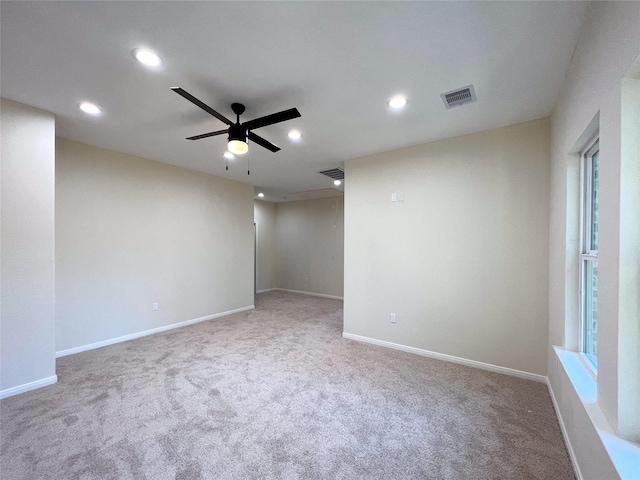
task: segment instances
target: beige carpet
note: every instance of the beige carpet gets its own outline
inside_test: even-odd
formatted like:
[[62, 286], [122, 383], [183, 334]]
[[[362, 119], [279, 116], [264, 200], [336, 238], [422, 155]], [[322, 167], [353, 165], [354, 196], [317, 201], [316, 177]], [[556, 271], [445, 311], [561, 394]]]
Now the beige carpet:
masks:
[[57, 369], [59, 384], [0, 401], [1, 465], [1, 479], [283, 479], [574, 479], [546, 385], [342, 339], [342, 302], [279, 292], [258, 295], [256, 310], [59, 359]]

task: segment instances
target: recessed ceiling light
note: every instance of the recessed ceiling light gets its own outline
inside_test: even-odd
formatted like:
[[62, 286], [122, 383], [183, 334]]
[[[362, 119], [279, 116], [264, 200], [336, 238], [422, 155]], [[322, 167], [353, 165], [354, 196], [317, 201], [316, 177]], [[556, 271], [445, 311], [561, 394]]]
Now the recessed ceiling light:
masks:
[[162, 58], [152, 50], [145, 48], [136, 48], [131, 52], [134, 57], [141, 63], [147, 66], [154, 67], [160, 66], [163, 62]]
[[399, 109], [404, 107], [407, 103], [407, 99], [405, 96], [401, 95], [397, 95], [393, 97], [387, 102], [390, 107], [395, 109]]
[[301, 132], [298, 130], [294, 130], [296, 129], [292, 130], [288, 133], [288, 137], [293, 140], [297, 140], [301, 138]]
[[260, 192], [259, 194], [258, 192], [258, 197], [262, 198], [264, 197], [264, 193]]
[[342, 184], [342, 181], [337, 179], [335, 180], [334, 181], [334, 185], [338, 186]]
[[88, 102], [84, 102], [79, 105], [80, 109], [86, 113], [93, 115], [97, 115], [101, 113], [102, 113], [102, 111], [99, 107], [92, 103]]
[[228, 151], [227, 151], [223, 154], [224, 158], [225, 158], [229, 160], [235, 159], [235, 155], [232, 153]]

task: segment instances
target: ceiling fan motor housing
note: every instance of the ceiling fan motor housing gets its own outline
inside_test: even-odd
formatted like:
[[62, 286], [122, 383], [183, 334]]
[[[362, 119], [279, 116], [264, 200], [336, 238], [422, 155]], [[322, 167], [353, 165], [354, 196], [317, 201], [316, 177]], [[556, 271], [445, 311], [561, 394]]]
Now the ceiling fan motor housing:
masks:
[[237, 124], [231, 124], [228, 131], [229, 133], [228, 140], [230, 141], [234, 140], [238, 140], [246, 143], [247, 131], [242, 125], [235, 123]]

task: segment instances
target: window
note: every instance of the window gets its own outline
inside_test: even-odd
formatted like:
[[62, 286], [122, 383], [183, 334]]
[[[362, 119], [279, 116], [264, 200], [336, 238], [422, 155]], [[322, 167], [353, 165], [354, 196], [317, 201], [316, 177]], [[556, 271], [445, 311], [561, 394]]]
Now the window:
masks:
[[582, 242], [580, 258], [581, 266], [580, 270], [581, 280], [580, 308], [581, 314], [581, 351], [592, 367], [597, 370], [597, 309], [598, 289], [598, 221], [599, 187], [598, 175], [599, 169], [599, 143], [597, 139], [589, 144], [588, 149], [582, 154], [582, 223], [581, 227], [582, 237]]

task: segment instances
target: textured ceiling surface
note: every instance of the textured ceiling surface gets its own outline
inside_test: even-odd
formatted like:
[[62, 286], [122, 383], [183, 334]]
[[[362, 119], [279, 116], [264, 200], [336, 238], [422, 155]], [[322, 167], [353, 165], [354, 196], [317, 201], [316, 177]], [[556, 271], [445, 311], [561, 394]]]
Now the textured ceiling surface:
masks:
[[[332, 187], [331, 180], [317, 171], [342, 165], [347, 159], [549, 116], [574, 48], [588, 3], [581, 2], [188, 2], [19, 2], [1, 1], [1, 96], [52, 112], [56, 117], [57, 136], [253, 184], [272, 201], [297, 198], [291, 193]], [[247, 106], [243, 121], [297, 106], [303, 117], [255, 131], [283, 149], [275, 154], [253, 144], [247, 156], [235, 159], [225, 171], [225, 135], [191, 142], [186, 137], [224, 128], [224, 124], [169, 90], [178, 85], [231, 119], [230, 103], [239, 101]], [[446, 111], [440, 94], [473, 83], [478, 101]], [[139, 46], [156, 50], [165, 61], [161, 69], [151, 70], [136, 62], [130, 52]], [[385, 102], [396, 93], [406, 94], [409, 103], [402, 112], [391, 111]], [[78, 103], [87, 100], [97, 104], [105, 111], [100, 117], [89, 117], [78, 109]], [[296, 144], [285, 135], [293, 127], [304, 135]], [[251, 164], [251, 175], [247, 176], [247, 157]]]

